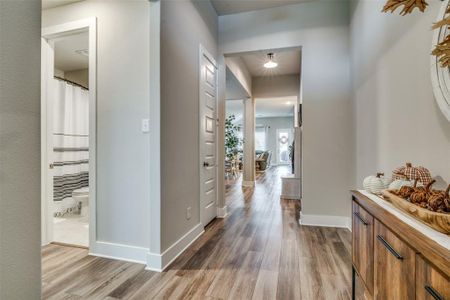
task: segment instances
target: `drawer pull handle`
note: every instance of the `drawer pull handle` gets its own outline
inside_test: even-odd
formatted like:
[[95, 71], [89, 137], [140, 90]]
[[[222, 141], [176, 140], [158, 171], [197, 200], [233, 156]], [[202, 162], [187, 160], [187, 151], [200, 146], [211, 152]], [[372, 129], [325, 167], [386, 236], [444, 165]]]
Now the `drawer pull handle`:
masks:
[[439, 300], [444, 300], [444, 299], [435, 289], [430, 286], [426, 285], [425, 288], [426, 290], [434, 299]]
[[394, 256], [395, 257], [400, 260], [403, 260], [403, 257], [394, 250], [393, 248], [382, 236], [378, 235], [377, 234], [377, 239], [391, 252]]
[[364, 226], [368, 226], [369, 225], [368, 222], [367, 222], [361, 217], [359, 213], [355, 212], [354, 211], [354, 215]]

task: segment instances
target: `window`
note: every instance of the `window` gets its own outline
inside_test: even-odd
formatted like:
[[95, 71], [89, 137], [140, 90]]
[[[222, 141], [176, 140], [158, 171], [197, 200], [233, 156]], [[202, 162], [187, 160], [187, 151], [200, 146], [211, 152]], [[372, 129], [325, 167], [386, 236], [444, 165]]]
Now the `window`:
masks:
[[255, 130], [255, 150], [259, 150], [264, 151], [266, 150], [266, 128], [264, 127], [257, 127]]

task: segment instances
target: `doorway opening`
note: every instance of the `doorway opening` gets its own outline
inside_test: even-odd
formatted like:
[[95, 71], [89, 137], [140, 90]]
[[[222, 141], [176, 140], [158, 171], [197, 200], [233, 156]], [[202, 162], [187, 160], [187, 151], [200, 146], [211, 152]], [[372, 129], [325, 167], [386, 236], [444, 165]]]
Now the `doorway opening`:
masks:
[[53, 243], [89, 248], [91, 241], [95, 241], [95, 184], [96, 114], [95, 110], [96, 96], [95, 66], [96, 48], [96, 19], [86, 19], [45, 28], [42, 32], [41, 85], [41, 163], [42, 235], [42, 245]]
[[[225, 191], [229, 190], [233, 184], [238, 184], [244, 187], [255, 187], [263, 173], [270, 171], [270, 174], [278, 174], [281, 187], [280, 198], [301, 200], [301, 159], [302, 155], [301, 116], [302, 99], [301, 94], [301, 70], [302, 48], [298, 47], [225, 54], [226, 71], [226, 95], [225, 116], [231, 120], [235, 126], [235, 133], [238, 143], [234, 144], [228, 142], [227, 123], [225, 123], [225, 153], [235, 154], [232, 160], [226, 154], [225, 161]], [[238, 170], [236, 177], [234, 169]]]

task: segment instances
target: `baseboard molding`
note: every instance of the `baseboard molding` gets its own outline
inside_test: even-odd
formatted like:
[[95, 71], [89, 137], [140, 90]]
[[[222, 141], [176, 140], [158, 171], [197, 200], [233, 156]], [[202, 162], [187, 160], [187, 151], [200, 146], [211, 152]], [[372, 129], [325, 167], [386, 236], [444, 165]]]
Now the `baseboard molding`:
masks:
[[161, 254], [147, 252], [147, 265], [146, 269], [158, 272], [162, 272], [166, 268], [180, 255], [199, 237], [204, 233], [203, 225], [199, 223], [187, 233], [177, 241]]
[[247, 187], [254, 187], [255, 185], [255, 181], [244, 181], [243, 179], [242, 184], [242, 186]]
[[311, 226], [328, 227], [345, 228], [351, 231], [351, 219], [348, 217], [337, 216], [321, 215], [307, 215], [300, 212], [300, 217], [299, 221], [300, 225]]
[[228, 208], [225, 204], [225, 206], [221, 208], [219, 207], [217, 207], [217, 218], [225, 218], [228, 214]]
[[89, 255], [119, 260], [137, 263], [146, 264], [146, 257], [148, 252], [148, 248], [139, 247], [121, 244], [112, 243], [106, 242], [98, 241], [91, 245]]

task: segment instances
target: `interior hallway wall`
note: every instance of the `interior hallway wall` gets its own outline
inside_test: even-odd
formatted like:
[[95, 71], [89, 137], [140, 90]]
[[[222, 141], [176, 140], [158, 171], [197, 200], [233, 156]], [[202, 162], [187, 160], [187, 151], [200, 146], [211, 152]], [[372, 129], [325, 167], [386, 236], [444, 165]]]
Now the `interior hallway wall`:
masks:
[[302, 46], [303, 122], [303, 190], [302, 213], [314, 217], [320, 215], [333, 222], [337, 219], [340, 226], [348, 225], [350, 213], [349, 189], [354, 187], [354, 149], [351, 94], [349, 29], [349, 1], [330, 1], [320, 0], [301, 4], [219, 17], [219, 43], [221, 53], [234, 53], [264, 49]]
[[354, 83], [353, 92], [357, 148], [357, 185], [361, 187], [363, 178], [378, 171], [383, 171], [389, 174], [394, 168], [408, 162], [429, 167], [433, 175], [439, 175], [449, 183], [450, 179], [450, 124], [439, 109], [433, 94], [430, 73], [430, 57], [433, 33], [430, 29], [432, 23], [436, 21], [441, 1], [429, 1], [429, 5], [424, 15], [416, 10], [410, 15], [386, 14], [380, 13], [385, 1], [380, 0], [372, 1], [353, 1], [351, 23], [352, 59], [352, 68]]
[[[97, 154], [97, 241], [106, 242], [103, 246], [113, 249], [124, 249], [133, 253], [139, 252], [139, 260], [146, 261], [146, 249], [149, 245], [149, 214], [150, 192], [149, 187], [150, 141], [149, 134], [141, 133], [141, 120], [149, 116], [150, 93], [149, 86], [149, 46], [150, 28], [149, 5], [148, 0], [124, 1], [94, 1], [88, 0], [43, 11], [43, 27], [50, 26], [92, 17], [97, 17], [97, 48]], [[131, 246], [139, 248], [126, 248]]]
[[[200, 223], [199, 206], [200, 189], [199, 158], [199, 45], [202, 44], [213, 56], [217, 58], [217, 36], [218, 32], [217, 15], [209, 1], [198, 1], [183, 0], [179, 1], [161, 1], [161, 179], [162, 215], [162, 250], [165, 250]], [[192, 217], [188, 220], [186, 212], [187, 207], [191, 207]]]
[[40, 191], [40, 62], [41, 45], [40, 41], [41, 1], [0, 1], [0, 299], [40, 299], [41, 291], [41, 229], [40, 212], [41, 208]]
[[266, 98], [287, 97], [294, 96], [299, 97], [300, 93], [300, 75], [280, 75], [276, 76], [269, 76], [253, 77], [253, 86], [252, 90], [254, 98]]

